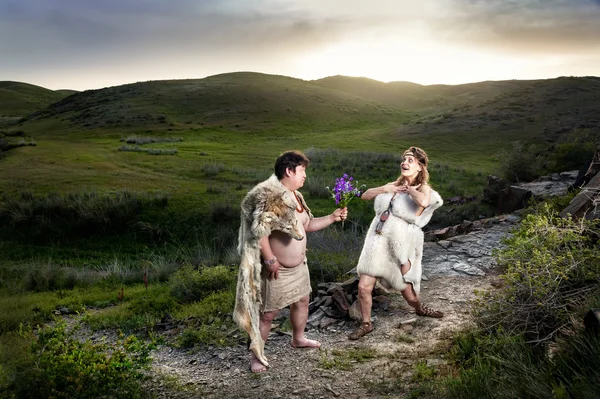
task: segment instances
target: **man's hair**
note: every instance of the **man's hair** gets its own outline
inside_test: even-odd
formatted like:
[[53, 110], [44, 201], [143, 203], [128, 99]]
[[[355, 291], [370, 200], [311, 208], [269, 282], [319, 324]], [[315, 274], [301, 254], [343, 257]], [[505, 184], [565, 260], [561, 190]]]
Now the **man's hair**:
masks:
[[274, 166], [274, 171], [276, 176], [280, 181], [285, 175], [286, 169], [289, 168], [295, 170], [297, 166], [301, 165], [307, 167], [310, 162], [306, 155], [299, 151], [293, 150], [295, 151], [288, 151], [280, 155], [277, 159]]

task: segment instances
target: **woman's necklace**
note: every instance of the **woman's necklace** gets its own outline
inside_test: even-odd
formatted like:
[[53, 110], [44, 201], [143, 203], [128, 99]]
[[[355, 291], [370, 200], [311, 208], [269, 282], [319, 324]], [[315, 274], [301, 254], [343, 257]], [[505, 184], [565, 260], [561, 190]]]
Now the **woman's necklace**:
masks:
[[296, 210], [299, 214], [300, 213], [304, 212], [304, 208], [302, 204], [295, 191], [292, 191], [296, 200], [298, 204], [296, 208]]

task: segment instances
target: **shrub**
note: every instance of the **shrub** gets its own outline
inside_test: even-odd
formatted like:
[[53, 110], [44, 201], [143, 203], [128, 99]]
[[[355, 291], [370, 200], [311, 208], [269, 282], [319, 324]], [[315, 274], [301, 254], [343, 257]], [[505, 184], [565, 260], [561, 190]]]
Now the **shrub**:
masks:
[[221, 172], [225, 170], [225, 168], [224, 164], [215, 162], [210, 162], [212, 163], [207, 163], [202, 165], [200, 169], [207, 177], [215, 176]]
[[125, 231], [141, 212], [143, 208], [164, 208], [167, 204], [167, 197], [163, 195], [149, 196], [126, 191], [122, 191], [111, 194], [102, 194], [94, 192], [84, 193], [34, 195], [28, 192], [21, 192], [21, 198], [5, 198], [0, 203], [0, 233], [9, 239], [21, 238], [29, 240], [45, 242], [73, 237], [85, 237], [100, 233], [116, 233]]
[[84, 398], [97, 397], [136, 398], [144, 396], [139, 382], [144, 378], [141, 372], [151, 361], [149, 354], [151, 346], [133, 337], [123, 338], [113, 344], [94, 344], [89, 341], [81, 342], [71, 337], [67, 332], [64, 323], [60, 323], [55, 326], [40, 329], [36, 338], [30, 333], [26, 336], [31, 342], [26, 354], [21, 355], [19, 361], [11, 362], [7, 365], [11, 370], [0, 389], [7, 396], [34, 398]]
[[526, 148], [526, 147], [521, 141], [515, 141], [510, 151], [505, 151], [500, 155], [502, 176], [506, 179], [512, 182], [527, 181], [531, 181], [540, 176], [541, 175], [543, 166], [541, 157], [535, 155], [537, 151], [536, 147], [532, 145]]
[[237, 280], [235, 272], [229, 268], [224, 266], [204, 267], [199, 270], [189, 265], [186, 265], [172, 275], [169, 283], [172, 296], [182, 303], [188, 303], [198, 301], [208, 296], [212, 293], [224, 290], [229, 290], [233, 288]]
[[161, 143], [165, 142], [167, 143], [178, 142], [182, 142], [183, 140], [182, 138], [172, 137], [155, 137], [141, 136], [133, 135], [121, 140], [129, 144], [135, 144], [140, 145], [154, 143]]
[[492, 329], [501, 326], [507, 332], [513, 334], [524, 334], [530, 341], [545, 341], [553, 338], [561, 327], [570, 324], [568, 311], [590, 295], [600, 293], [600, 251], [597, 246], [597, 241], [600, 234], [599, 228], [586, 220], [578, 221], [560, 218], [549, 206], [542, 206], [538, 213], [529, 214], [522, 221], [519, 228], [512, 236], [505, 240], [506, 247], [498, 252], [498, 263], [505, 271], [502, 277], [506, 282], [507, 288], [503, 291], [491, 293], [483, 296], [476, 314], [477, 323], [483, 328]]

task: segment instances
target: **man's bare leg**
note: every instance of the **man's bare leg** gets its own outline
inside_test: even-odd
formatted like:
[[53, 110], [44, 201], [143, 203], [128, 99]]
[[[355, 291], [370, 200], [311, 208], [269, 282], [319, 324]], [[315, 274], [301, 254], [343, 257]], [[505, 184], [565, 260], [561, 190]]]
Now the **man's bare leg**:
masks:
[[308, 317], [308, 311], [309, 297], [305, 296], [297, 302], [290, 305], [290, 319], [292, 326], [293, 333], [292, 337], [291, 346], [298, 348], [318, 348], [322, 345], [318, 341], [307, 339], [304, 335], [304, 331]]
[[[269, 336], [270, 331], [272, 322], [275, 317], [278, 313], [278, 310], [261, 314], [260, 319], [259, 329], [261, 334], [262, 339], [266, 342]], [[263, 365], [253, 352], [251, 352], [251, 363], [250, 368], [253, 373], [258, 373], [263, 372], [267, 370], [266, 366]]]

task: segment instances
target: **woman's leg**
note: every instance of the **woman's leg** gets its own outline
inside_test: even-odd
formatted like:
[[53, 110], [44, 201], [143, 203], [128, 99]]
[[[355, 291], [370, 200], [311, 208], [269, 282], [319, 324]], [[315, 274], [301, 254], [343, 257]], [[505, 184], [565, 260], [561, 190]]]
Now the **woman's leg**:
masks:
[[361, 274], [358, 286], [358, 296], [362, 319], [361, 325], [347, 337], [351, 340], [356, 340], [369, 333], [374, 329], [371, 322], [372, 296], [372, 292], [377, 280], [375, 277]]
[[358, 286], [358, 295], [362, 319], [363, 323], [371, 323], [372, 296], [372, 292], [376, 283], [377, 279], [374, 277], [367, 275], [361, 275]]
[[[406, 288], [401, 292], [403, 296], [407, 303], [415, 309], [417, 315], [430, 317], [439, 318], [443, 317], [443, 313], [439, 311], [433, 309], [422, 304], [418, 295], [414, 290], [413, 284], [408, 283]], [[410, 270], [411, 266], [410, 260], [406, 263], [401, 266], [401, 270], [403, 276]]]
[[[412, 284], [408, 282], [407, 288], [402, 291], [401, 292], [404, 298], [409, 305], [413, 307], [417, 311], [422, 311], [421, 304], [419, 297], [416, 293]], [[403, 276], [410, 270], [411, 266], [410, 260], [401, 265], [401, 272]]]

